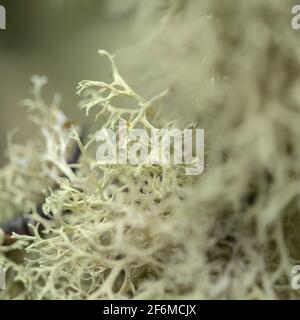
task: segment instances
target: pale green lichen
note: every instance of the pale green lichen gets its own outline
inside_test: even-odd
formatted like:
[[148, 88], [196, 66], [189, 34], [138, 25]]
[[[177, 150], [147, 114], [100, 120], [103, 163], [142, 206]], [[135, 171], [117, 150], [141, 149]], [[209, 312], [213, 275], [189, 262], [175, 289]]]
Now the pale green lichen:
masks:
[[48, 191], [47, 189], [56, 183], [60, 174], [70, 175], [70, 168], [66, 164], [66, 158], [71, 146], [68, 130], [63, 127], [67, 119], [63, 113], [59, 108], [59, 97], [55, 96], [51, 105], [47, 107], [42, 97], [41, 90], [44, 85], [48, 80], [44, 77], [33, 76], [32, 80], [34, 85], [32, 91], [33, 99], [28, 99], [23, 102], [29, 113], [30, 120], [38, 128], [37, 137], [33, 140], [24, 145], [13, 144], [13, 138], [16, 133], [15, 131], [8, 135], [8, 146], [7, 150], [8, 164], [0, 170], [0, 195], [1, 199], [0, 206], [0, 222], [3, 222], [12, 217], [18, 214], [30, 212], [43, 198]]
[[[69, 135], [80, 144], [82, 154], [80, 163], [77, 167], [76, 176], [69, 172], [64, 161], [65, 153], [61, 152], [61, 158], [50, 162], [66, 174], [63, 179], [56, 173], [58, 188], [48, 196], [43, 207], [45, 213], [53, 216], [50, 221], [41, 218], [37, 213], [33, 212], [30, 218], [43, 225], [42, 236], [38, 231], [38, 224], [34, 228], [34, 237], [15, 235], [18, 245], [24, 242], [25, 258], [25, 268], [21, 276], [28, 298], [48, 299], [65, 298], [125, 298], [134, 297], [141, 292], [140, 285], [147, 279], [157, 279], [162, 272], [162, 262], [172, 251], [172, 237], [169, 227], [157, 228], [172, 215], [172, 199], [182, 198], [181, 185], [187, 180], [182, 169], [172, 166], [161, 166], [99, 165], [93, 152], [89, 153], [92, 144], [95, 144], [95, 134], [91, 134], [90, 139], [84, 147], [81, 143], [78, 134], [73, 130]], [[129, 87], [119, 74], [112, 58], [107, 52], [99, 52], [109, 57], [113, 67], [113, 82], [110, 84], [86, 81], [80, 83], [79, 92], [95, 86], [97, 90], [88, 90], [91, 101], [84, 103], [84, 108], [99, 107], [101, 111], [97, 115], [108, 113], [104, 126], [112, 129], [124, 114], [129, 114], [130, 131], [140, 124], [148, 128], [153, 128], [147, 117], [148, 110], [164, 93], [148, 101], [144, 100]], [[129, 97], [136, 106], [130, 109], [117, 108], [113, 104], [113, 98], [118, 97]], [[56, 145], [58, 152], [66, 149], [60, 145]], [[44, 155], [45, 163], [51, 159]]]
[[[45, 221], [33, 212], [32, 217], [45, 227], [41, 235], [34, 226], [34, 237], [14, 235], [18, 241], [9, 247], [1, 246], [0, 263], [9, 269], [8, 290], [1, 293], [4, 298], [49, 299], [129, 299], [188, 299], [260, 299], [299, 298], [299, 293], [290, 286], [291, 266], [300, 260], [299, 215], [299, 135], [299, 80], [293, 69], [299, 62], [299, 40], [289, 26], [290, 11], [287, 2], [277, 1], [223, 1], [165, 1], [168, 13], [151, 39], [153, 47], [132, 48], [146, 60], [150, 56], [167, 54], [171, 62], [161, 67], [159, 58], [156, 73], [146, 75], [150, 88], [171, 82], [175, 86], [173, 103], [163, 106], [168, 111], [184, 106], [186, 112], [202, 122], [207, 130], [207, 168], [204, 176], [191, 178], [183, 175], [180, 167], [99, 165], [95, 159], [96, 133], [92, 132], [87, 143], [83, 145], [74, 129], [66, 136], [80, 144], [82, 156], [76, 173], [71, 172], [62, 158], [51, 157], [57, 189], [51, 191], [44, 204], [45, 212], [53, 215], [53, 219]], [[120, 117], [139, 125], [160, 127], [169, 123], [156, 116], [156, 99], [150, 103], [131, 89], [120, 75], [112, 57], [101, 50], [111, 60], [113, 67], [113, 82], [82, 81], [78, 89], [86, 93], [83, 104], [86, 111], [98, 110], [98, 120], [105, 127], [114, 127]], [[6, 255], [18, 247], [26, 257], [21, 262]], [[130, 99], [130, 105], [119, 100], [119, 96]], [[50, 119], [46, 124], [52, 128], [55, 119]], [[183, 63], [174, 68], [174, 61]], [[139, 76], [141, 67], [136, 61]], [[55, 143], [51, 148], [61, 147]], [[42, 167], [47, 164], [42, 158]], [[192, 21], [192, 28], [186, 21]], [[48, 170], [42, 173], [47, 176]]]

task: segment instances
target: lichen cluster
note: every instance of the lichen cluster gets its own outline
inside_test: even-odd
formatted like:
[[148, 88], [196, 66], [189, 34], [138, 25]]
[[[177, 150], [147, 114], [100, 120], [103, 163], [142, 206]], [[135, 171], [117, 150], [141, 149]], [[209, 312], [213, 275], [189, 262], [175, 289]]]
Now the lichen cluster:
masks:
[[[53, 177], [56, 188], [50, 191], [42, 208], [46, 218], [41, 217], [32, 206], [32, 236], [15, 235], [16, 243], [8, 248], [3, 246], [3, 251], [22, 248], [25, 252], [24, 270], [20, 271], [20, 267], [11, 263], [11, 269], [16, 272], [17, 279], [21, 279], [25, 288], [21, 295], [31, 299], [50, 299], [65, 298], [69, 299], [90, 298], [127, 298], [145, 294], [143, 287], [147, 281], [157, 279], [162, 271], [162, 262], [176, 247], [168, 227], [156, 230], [171, 214], [179, 198], [183, 201], [182, 186], [187, 179], [181, 166], [137, 165], [100, 165], [96, 159], [93, 147], [96, 143], [96, 132], [90, 134], [88, 141], [84, 146], [76, 129], [71, 129], [68, 136], [59, 138], [66, 119], [62, 115], [63, 123], [54, 118], [49, 119], [47, 106], [41, 102], [40, 95], [35, 95], [35, 100], [28, 104], [38, 110], [40, 118], [33, 117], [41, 128], [41, 149], [34, 153], [34, 149], [30, 150], [36, 160], [37, 152], [43, 156], [37, 158], [41, 167], [46, 169], [38, 173], [45, 177]], [[82, 81], [78, 87], [78, 93], [86, 92], [83, 107], [88, 115], [91, 108], [99, 108], [96, 119], [102, 116], [105, 120], [102, 128], [115, 128], [121, 118], [128, 121], [129, 131], [140, 125], [146, 128], [154, 128], [148, 118], [148, 109], [153, 109], [156, 101], [163, 96], [165, 91], [147, 102], [130, 88], [120, 75], [112, 57], [104, 51], [99, 52], [110, 59], [113, 69], [113, 82], [109, 84], [93, 81]], [[81, 159], [74, 173], [66, 161], [68, 148], [71, 140], [78, 144], [82, 154]], [[132, 99], [132, 106], [127, 109], [115, 107], [113, 99], [117, 97]], [[40, 93], [40, 82], [35, 83], [34, 92]], [[49, 132], [59, 133], [54, 138]], [[44, 184], [49, 183], [45, 178]], [[44, 126], [46, 122], [48, 129]]]
[[68, 130], [63, 127], [67, 120], [64, 114], [59, 108], [59, 96], [55, 95], [51, 106], [47, 107], [42, 97], [41, 90], [48, 80], [44, 77], [32, 76], [33, 87], [32, 94], [33, 98], [23, 101], [22, 105], [27, 108], [31, 122], [38, 130], [36, 139], [30, 141], [24, 145], [17, 144], [13, 142], [14, 137], [17, 133], [16, 130], [12, 132], [8, 135], [8, 145], [7, 152], [8, 164], [0, 170], [0, 195], [1, 199], [0, 206], [1, 213], [0, 218], [0, 223], [4, 222], [8, 219], [23, 212], [30, 212], [42, 199], [47, 192], [48, 188], [53, 186], [57, 181], [60, 173], [63, 172], [68, 175], [71, 170], [66, 164], [65, 161], [70, 148], [70, 139]]
[[[0, 246], [0, 263], [8, 269], [8, 289], [0, 292], [3, 298], [46, 299], [256, 299], [298, 298], [300, 293], [290, 287], [291, 267], [300, 260], [299, 213], [300, 177], [300, 126], [299, 79], [295, 68], [300, 62], [298, 34], [290, 28], [290, 2], [276, 1], [175, 1], [152, 1], [154, 12], [163, 3], [166, 11], [156, 29], [147, 40], [128, 51], [129, 55], [138, 56], [135, 65], [139, 73], [144, 69], [138, 61], [156, 61], [155, 69], [138, 77], [132, 65], [131, 77], [138, 78], [139, 86], [149, 85], [149, 92], [170, 87], [170, 95], [159, 94], [152, 99], [144, 99], [131, 88], [120, 74], [113, 57], [104, 51], [99, 52], [111, 59], [113, 82], [84, 81], [79, 84], [78, 93], [83, 95], [82, 106], [90, 120], [94, 111], [100, 128], [114, 128], [120, 118], [127, 120], [132, 126], [154, 127], [173, 126], [170, 119], [158, 115], [160, 103], [167, 113], [181, 115], [183, 111], [206, 130], [206, 168], [203, 176], [187, 177], [180, 166], [160, 166], [100, 165], [95, 158], [96, 132], [90, 132], [87, 142], [81, 141], [78, 128], [64, 129], [65, 118], [56, 106], [48, 108], [40, 97], [40, 81], [35, 84], [35, 99], [28, 104], [40, 131], [35, 143], [22, 147], [9, 143], [10, 163], [1, 170], [1, 219], [6, 219], [14, 214], [31, 211], [33, 236], [13, 235], [17, 241], [9, 246]], [[67, 163], [68, 155], [74, 143], [78, 145], [82, 154], [75, 171]], [[43, 209], [49, 219], [41, 218], [35, 209], [36, 201], [46, 196]], [[147, 20], [141, 8], [140, 15]], [[153, 59], [154, 55], [165, 59]]]

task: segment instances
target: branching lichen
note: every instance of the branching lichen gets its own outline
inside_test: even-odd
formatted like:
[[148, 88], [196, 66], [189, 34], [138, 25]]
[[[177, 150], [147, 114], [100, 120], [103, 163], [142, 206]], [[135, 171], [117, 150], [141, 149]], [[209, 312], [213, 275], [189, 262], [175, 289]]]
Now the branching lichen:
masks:
[[[170, 218], [173, 205], [171, 199], [182, 197], [181, 186], [186, 179], [182, 171], [171, 165], [165, 167], [154, 165], [141, 166], [119, 165], [111, 166], [98, 164], [94, 154], [88, 150], [96, 143], [94, 133], [84, 147], [81, 143], [82, 158], [75, 175], [65, 162], [67, 142], [58, 140], [54, 146], [49, 132], [51, 127], [55, 132], [55, 121], [48, 122], [47, 128], [42, 118], [37, 121], [42, 127], [42, 132], [47, 142], [47, 152], [42, 154], [42, 166], [51, 163], [56, 171], [51, 171], [58, 188], [50, 193], [43, 207], [44, 212], [51, 220], [44, 219], [34, 210], [30, 218], [37, 223], [33, 225], [33, 236], [13, 235], [19, 245], [24, 242], [25, 258], [25, 270], [21, 273], [28, 298], [44, 299], [69, 298], [131, 298], [141, 291], [141, 284], [147, 279], [152, 280], [159, 278], [163, 269], [162, 261], [172, 253], [173, 241], [169, 227], [157, 228]], [[95, 118], [106, 111], [109, 115], [103, 127], [114, 127], [124, 114], [129, 114], [129, 131], [140, 123], [146, 128], [155, 128], [147, 118], [147, 111], [164, 93], [159, 95], [148, 101], [143, 99], [131, 89], [121, 77], [112, 58], [107, 52], [100, 52], [110, 58], [113, 68], [113, 83], [84, 81], [79, 84], [79, 92], [88, 91], [90, 101], [84, 104], [87, 111], [94, 106], [102, 109]], [[137, 106], [131, 109], [118, 108], [113, 105], [113, 98], [122, 96], [130, 97]], [[26, 102], [32, 109], [45, 112], [38, 87], [35, 101]], [[69, 137], [81, 144], [78, 134], [73, 130]], [[46, 172], [40, 172], [47, 178], [50, 169]], [[64, 179], [59, 175], [60, 171], [64, 174]], [[39, 225], [44, 226], [41, 234]]]
[[[300, 260], [299, 213], [299, 110], [298, 78], [293, 67], [299, 64], [299, 41], [288, 24], [290, 12], [282, 1], [225, 2], [215, 1], [177, 1], [165, 1], [167, 13], [151, 38], [151, 48], [144, 43], [133, 48], [146, 60], [157, 62], [156, 71], [137, 78], [141, 88], [145, 79], [152, 89], [167, 84], [173, 87], [173, 103], [165, 102], [166, 111], [183, 108], [207, 129], [207, 169], [202, 177], [186, 177], [180, 166], [138, 165], [100, 165], [95, 158], [96, 132], [91, 132], [87, 143], [82, 142], [76, 129], [63, 130], [65, 118], [56, 106], [47, 110], [40, 94], [41, 82], [36, 82], [34, 93], [35, 99], [27, 102], [41, 133], [40, 138], [24, 147], [9, 142], [10, 163], [0, 172], [1, 192], [1, 215], [4, 220], [19, 212], [31, 212], [33, 234], [29, 236], [13, 234], [17, 241], [10, 245], [0, 247], [0, 262], [8, 271], [8, 290], [0, 293], [5, 298], [48, 299], [256, 299], [298, 298], [300, 294], [290, 287], [291, 266]], [[112, 64], [113, 82], [84, 81], [79, 84], [78, 92], [84, 96], [82, 106], [88, 116], [95, 110], [99, 128], [115, 128], [121, 118], [129, 122], [129, 130], [139, 126], [148, 129], [172, 126], [170, 119], [166, 122], [157, 116], [157, 103], [164, 93], [147, 100], [133, 90], [121, 76], [113, 58], [106, 51], [100, 51]], [[66, 161], [69, 146], [76, 142], [83, 153], [74, 173]], [[48, 190], [43, 209], [49, 219], [42, 218], [35, 208], [36, 200], [44, 195], [43, 188]], [[156, 8], [162, 1], [152, 1], [151, 5]], [[139, 76], [142, 66], [136, 62]], [[165, 64], [167, 52], [170, 63]], [[155, 55], [165, 58], [160, 60]]]

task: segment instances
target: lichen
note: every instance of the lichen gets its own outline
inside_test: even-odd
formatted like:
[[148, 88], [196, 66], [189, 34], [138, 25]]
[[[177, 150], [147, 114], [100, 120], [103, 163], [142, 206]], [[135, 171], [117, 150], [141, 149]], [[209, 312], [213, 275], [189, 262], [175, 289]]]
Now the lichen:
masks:
[[[82, 107], [90, 118], [94, 109], [99, 128], [114, 128], [121, 118], [128, 121], [133, 129], [137, 124], [146, 128], [172, 126], [171, 119], [159, 116], [158, 103], [169, 113], [184, 109], [206, 128], [206, 170], [201, 177], [187, 177], [180, 166], [130, 165], [102, 165], [95, 158], [96, 132], [90, 132], [87, 143], [83, 142], [75, 128], [65, 132], [38, 95], [29, 105], [34, 113], [40, 115], [35, 122], [44, 134], [36, 147], [17, 147], [10, 142], [9, 149], [22, 150], [21, 157], [17, 151], [12, 152], [8, 166], [3, 168], [0, 181], [9, 179], [11, 170], [18, 177], [10, 189], [2, 182], [1, 192], [6, 210], [5, 219], [24, 209], [31, 213], [33, 236], [15, 235], [16, 242], [9, 246], [1, 246], [0, 263], [8, 269], [8, 289], [0, 294], [5, 298], [41, 299], [258, 299], [299, 298], [299, 293], [290, 286], [291, 267], [299, 260], [299, 142], [300, 129], [298, 121], [299, 111], [298, 78], [293, 68], [299, 63], [298, 37], [289, 26], [290, 11], [287, 2], [277, 1], [225, 1], [200, 1], [189, 2], [179, 1], [163, 1], [167, 11], [154, 33], [139, 46], [134, 46], [130, 52], [133, 57], [142, 56], [144, 61], [155, 53], [160, 57], [168, 54], [169, 64], [161, 65], [166, 59], [157, 59], [156, 72], [137, 77], [138, 87], [144, 87], [145, 78], [151, 91], [165, 84], [170, 84], [171, 98], [160, 93], [152, 99], [145, 99], [128, 85], [119, 72], [113, 57], [104, 51], [99, 53], [111, 59], [113, 82], [84, 81], [79, 84], [78, 93], [83, 94]], [[69, 146], [75, 143], [79, 145], [82, 155], [75, 172], [66, 161]], [[42, 195], [31, 190], [46, 190], [43, 209], [49, 219], [42, 218], [35, 210], [36, 199]], [[26, 181], [19, 166], [19, 159], [33, 162], [34, 174]], [[17, 248], [22, 260], [10, 256]], [[162, 1], [153, 1], [152, 8], [156, 8]], [[141, 73], [141, 65], [136, 61], [137, 70]], [[182, 62], [174, 68], [174, 61]], [[62, 114], [56, 107], [55, 114]], [[187, 21], [193, 22], [192, 29]]]

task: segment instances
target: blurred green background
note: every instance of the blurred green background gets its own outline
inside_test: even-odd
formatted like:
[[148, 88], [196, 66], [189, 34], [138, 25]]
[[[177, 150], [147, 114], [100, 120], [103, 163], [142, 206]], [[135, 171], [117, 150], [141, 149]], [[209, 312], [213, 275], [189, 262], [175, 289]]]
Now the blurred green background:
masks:
[[62, 107], [70, 119], [78, 122], [83, 120], [84, 116], [78, 107], [79, 97], [75, 94], [77, 82], [84, 79], [106, 79], [108, 75], [109, 65], [97, 55], [97, 49], [102, 48], [113, 53], [120, 47], [130, 43], [130, 30], [132, 19], [133, 7], [130, 0], [124, 1], [118, 1], [117, 11], [113, 11], [112, 0], [108, 3], [103, 0], [80, 0], [76, 1], [50, 0], [0, 0], [0, 4], [5, 6], [7, 14], [7, 30], [0, 30], [0, 127], [1, 132], [0, 147], [0, 162], [2, 166], [5, 162], [4, 152], [6, 147], [6, 140], [7, 132], [17, 127], [21, 129], [17, 135], [18, 142], [29, 138], [32, 134], [32, 129], [26, 119], [26, 110], [20, 107], [20, 101], [29, 96], [30, 78], [33, 74], [48, 76], [49, 82], [46, 91], [46, 98], [50, 100], [53, 93], [60, 92], [62, 96]]

